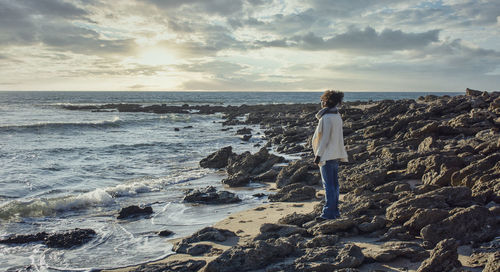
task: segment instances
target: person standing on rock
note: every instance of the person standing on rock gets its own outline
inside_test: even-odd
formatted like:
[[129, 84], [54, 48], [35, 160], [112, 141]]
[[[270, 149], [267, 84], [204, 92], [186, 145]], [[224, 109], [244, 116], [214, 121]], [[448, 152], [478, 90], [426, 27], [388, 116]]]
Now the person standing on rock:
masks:
[[341, 216], [338, 207], [339, 197], [338, 168], [339, 161], [348, 162], [348, 157], [344, 146], [343, 133], [343, 123], [337, 108], [341, 103], [345, 93], [338, 91], [326, 90], [321, 97], [321, 103], [322, 109], [315, 115], [319, 121], [312, 139], [312, 145], [315, 158], [315, 162], [320, 168], [320, 172], [323, 186], [325, 190], [325, 204], [323, 208], [322, 213], [316, 220], [320, 221], [330, 219], [335, 219]]

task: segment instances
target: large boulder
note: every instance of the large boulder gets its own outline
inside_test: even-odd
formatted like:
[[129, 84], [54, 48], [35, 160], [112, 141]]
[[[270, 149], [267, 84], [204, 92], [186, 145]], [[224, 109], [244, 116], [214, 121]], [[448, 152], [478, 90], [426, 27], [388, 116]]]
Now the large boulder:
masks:
[[251, 178], [249, 174], [243, 171], [229, 175], [226, 179], [225, 177], [221, 182], [226, 185], [230, 187], [242, 187], [247, 185], [251, 182]]
[[201, 189], [189, 189], [186, 194], [183, 200], [185, 202], [193, 203], [212, 204], [223, 204], [236, 203], [242, 200], [235, 194], [231, 192], [227, 191], [217, 191], [215, 187], [209, 186]]
[[236, 154], [232, 152], [232, 148], [231, 146], [227, 146], [211, 154], [205, 158], [200, 161], [200, 166], [204, 168], [223, 168], [227, 166], [229, 158], [236, 155]]
[[266, 240], [272, 238], [288, 237], [292, 235], [298, 234], [302, 236], [308, 236], [306, 229], [294, 225], [278, 224], [266, 223], [260, 226], [260, 234], [253, 239], [256, 240]]
[[274, 155], [269, 153], [267, 149], [264, 147], [254, 154], [252, 154], [249, 152], [245, 152], [239, 155], [231, 156], [228, 161], [226, 168], [228, 175], [233, 175], [237, 173], [246, 173], [251, 176], [255, 176], [265, 172], [272, 168], [274, 164], [284, 161], [283, 157]]
[[341, 269], [354, 268], [361, 266], [365, 258], [361, 250], [361, 248], [353, 244], [349, 244], [342, 246], [331, 246], [307, 249], [305, 255], [295, 260], [295, 270], [298, 271], [318, 272], [337, 271]]
[[227, 230], [223, 229], [219, 229], [211, 227], [206, 227], [201, 230], [188, 237], [185, 238], [173, 244], [173, 250], [178, 253], [184, 253], [194, 255], [200, 255], [210, 250], [212, 247], [205, 244], [194, 244], [196, 243], [204, 241], [219, 242], [223, 242], [232, 237], [237, 236], [234, 232]]
[[401, 224], [407, 221], [416, 213], [418, 209], [449, 209], [450, 207], [463, 206], [470, 204], [472, 200], [471, 191], [468, 187], [444, 187], [419, 195], [409, 195], [395, 202], [388, 207], [386, 211], [386, 218], [390, 221]]
[[439, 222], [449, 216], [449, 211], [444, 209], [439, 209], [435, 208], [431, 209], [420, 208], [415, 211], [413, 216], [407, 221], [405, 222], [403, 226], [408, 229], [411, 234], [415, 235], [419, 234], [421, 229], [427, 225]]
[[429, 254], [422, 246], [415, 242], [391, 241], [392, 242], [387, 242], [382, 245], [380, 250], [375, 251], [367, 249], [363, 251], [364, 255], [378, 262], [382, 262], [383, 263], [392, 261], [399, 257], [403, 257], [409, 259], [413, 262], [417, 261], [421, 261], [427, 258]]
[[153, 211], [152, 207], [148, 206], [143, 208], [135, 205], [133, 205], [120, 209], [118, 217], [117, 215], [117, 219], [122, 219], [139, 216], [149, 215], [153, 213]]
[[286, 186], [281, 189], [275, 194], [269, 195], [269, 200], [272, 202], [296, 202], [314, 199], [317, 190], [313, 187], [298, 183], [292, 184]]
[[491, 212], [485, 207], [475, 205], [468, 208], [457, 208], [450, 211], [450, 216], [440, 221], [428, 225], [421, 229], [420, 233], [423, 239], [431, 244], [436, 244], [443, 239], [453, 238], [457, 240], [462, 244], [466, 244], [472, 242], [479, 242], [488, 241], [494, 238], [498, 233], [498, 226], [495, 218]]
[[461, 267], [461, 263], [458, 259], [458, 255], [457, 251], [458, 245], [457, 241], [453, 239], [447, 239], [440, 241], [432, 251], [430, 258], [426, 259], [420, 266], [416, 272], [431, 272], [452, 271], [456, 268]]
[[457, 186], [466, 186], [472, 188], [477, 180], [482, 176], [486, 175], [486, 174], [500, 171], [500, 169], [496, 169], [496, 165], [500, 160], [500, 153], [494, 153], [481, 160], [472, 163], [466, 167], [461, 170], [454, 173], [451, 177], [451, 181], [452, 185]]
[[289, 256], [295, 252], [295, 245], [287, 240], [287, 238], [277, 238], [279, 239], [260, 240], [241, 245], [235, 246], [225, 251], [215, 259], [209, 262], [205, 268], [205, 272], [222, 272], [245, 271], [250, 271], [263, 268], [276, 261]]
[[287, 185], [297, 183], [314, 184], [318, 182], [311, 182], [312, 178], [313, 180], [312, 174], [308, 173], [308, 171], [314, 169], [317, 171], [317, 167], [314, 166], [311, 162], [304, 160], [298, 160], [293, 162], [281, 169], [281, 170], [276, 178], [276, 184], [277, 188], [282, 188]]

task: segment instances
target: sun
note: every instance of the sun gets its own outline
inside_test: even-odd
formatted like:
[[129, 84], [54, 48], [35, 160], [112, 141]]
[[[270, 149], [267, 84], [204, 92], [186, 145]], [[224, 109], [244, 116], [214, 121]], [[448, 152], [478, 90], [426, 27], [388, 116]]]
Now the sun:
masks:
[[138, 55], [137, 60], [140, 64], [149, 65], [163, 65], [174, 64], [178, 62], [178, 60], [175, 55], [173, 51], [167, 48], [161, 47], [155, 46], [157, 47], [151, 47], [142, 49]]

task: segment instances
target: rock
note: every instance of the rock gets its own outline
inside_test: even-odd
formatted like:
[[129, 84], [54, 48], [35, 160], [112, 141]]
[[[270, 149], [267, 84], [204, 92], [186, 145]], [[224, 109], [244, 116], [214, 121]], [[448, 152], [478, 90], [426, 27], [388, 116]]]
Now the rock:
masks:
[[386, 211], [386, 216], [387, 220], [397, 223], [403, 223], [409, 220], [419, 208], [431, 209], [435, 208], [440, 209], [445, 209], [456, 206], [464, 206], [470, 204], [472, 199], [470, 189], [466, 187], [444, 187], [423, 194], [414, 196], [412, 195], [405, 197], [395, 202], [388, 207]]
[[429, 257], [429, 253], [421, 246], [415, 242], [406, 242], [397, 241], [393, 242], [387, 242], [382, 245], [380, 250], [376, 251], [366, 250], [363, 251], [363, 254], [367, 257], [371, 258], [377, 262], [381, 262], [383, 263], [392, 261], [399, 257], [403, 257], [409, 259], [413, 262], [420, 262]]
[[253, 135], [243, 135], [241, 138], [241, 140], [245, 141], [249, 141], [252, 136]]
[[0, 240], [0, 244], [22, 244], [34, 242], [40, 242], [44, 243], [47, 247], [52, 248], [62, 248], [66, 249], [74, 247], [83, 245], [91, 240], [96, 236], [96, 232], [91, 229], [82, 229], [76, 228], [76, 229], [68, 231], [57, 233], [49, 233], [43, 232], [32, 235], [14, 235], [2, 240]]
[[247, 174], [250, 176], [255, 176], [265, 172], [272, 168], [274, 164], [282, 162], [285, 158], [271, 154], [268, 152], [267, 148], [264, 147], [254, 154], [252, 154], [249, 152], [245, 152], [239, 155], [231, 156], [228, 161], [226, 168], [228, 175], [233, 175], [237, 173], [242, 173]]
[[247, 128], [245, 127], [241, 129], [239, 129], [237, 130], [236, 135], [246, 135], [251, 134], [252, 129], [251, 128]]
[[483, 271], [484, 272], [495, 272], [499, 271], [500, 267], [500, 252], [498, 251], [489, 255], [486, 265]]
[[426, 172], [433, 171], [439, 172], [442, 164], [444, 164], [448, 167], [455, 167], [459, 168], [463, 166], [462, 160], [455, 156], [439, 154], [430, 155], [425, 157], [420, 157], [409, 161], [407, 167], [406, 172], [410, 177], [415, 178], [421, 178]]
[[407, 230], [404, 227], [400, 226], [394, 226], [390, 228], [387, 231], [378, 241], [388, 241], [393, 239], [403, 241], [408, 241], [413, 240], [416, 238], [414, 236], [409, 234]]
[[485, 158], [471, 164], [461, 170], [454, 173], [451, 177], [451, 184], [454, 186], [466, 186], [471, 188], [475, 185], [476, 181], [480, 177], [488, 173], [492, 173], [497, 170], [495, 166], [500, 160], [500, 153], [495, 153], [490, 155]]
[[121, 209], [117, 218], [118, 219], [123, 219], [138, 216], [148, 215], [153, 213], [153, 211], [152, 207], [146, 207], [142, 208], [138, 206], [133, 205]]
[[202, 255], [208, 252], [212, 249], [212, 246], [207, 244], [197, 244], [189, 247], [184, 251], [186, 252], [176, 251], [178, 253], [183, 253], [188, 254], [193, 256], [197, 256]]
[[439, 171], [431, 170], [430, 171], [425, 173], [422, 177], [422, 182], [425, 184], [435, 185], [440, 187], [449, 186], [451, 183], [451, 178], [454, 173], [460, 170], [459, 169], [458, 167], [448, 167], [444, 164], [442, 164]]
[[374, 216], [371, 222], [364, 222], [358, 225], [357, 228], [361, 231], [367, 233], [368, 233], [381, 229], [385, 227], [386, 221], [382, 216]]
[[279, 173], [279, 172], [273, 169], [271, 169], [267, 171], [254, 177], [253, 178], [254, 181], [259, 182], [273, 182], [275, 181], [277, 176]]
[[178, 128], [174, 128], [174, 131], [180, 131], [180, 129]]
[[469, 96], [475, 96], [473, 97], [481, 96], [482, 94], [482, 92], [480, 91], [467, 88], [466, 89], [466, 95]]
[[308, 248], [316, 248], [321, 247], [332, 246], [336, 244], [339, 240], [339, 236], [335, 235], [318, 235], [313, 238], [305, 243], [304, 246]]
[[360, 248], [353, 244], [348, 244], [339, 250], [338, 247], [327, 247], [313, 248], [307, 251], [305, 255], [299, 258], [295, 262], [295, 269], [298, 271], [338, 271], [339, 269], [350, 268], [355, 268], [360, 267], [364, 260], [364, 256]]
[[163, 237], [167, 237], [173, 234], [173, 232], [169, 230], [165, 230], [158, 232], [158, 235]]
[[315, 235], [326, 234], [335, 234], [341, 231], [345, 231], [348, 230], [356, 225], [357, 221], [351, 218], [343, 218], [339, 219], [327, 220], [311, 228], [310, 231], [311, 232]]
[[133, 272], [161, 272], [165, 271], [174, 272], [196, 272], [206, 265], [206, 260], [176, 260], [174, 261], [158, 263], [144, 264], [140, 266], [128, 271]]
[[247, 173], [243, 172], [239, 172], [235, 174], [233, 174], [231, 175], [221, 181], [222, 183], [227, 185], [231, 187], [240, 187], [245, 186], [249, 184], [251, 180], [249, 175]]
[[228, 191], [217, 191], [215, 187], [209, 186], [202, 189], [191, 189], [187, 191], [185, 196], [183, 200], [185, 202], [193, 203], [212, 204], [223, 204], [236, 203], [242, 201], [239, 197], [233, 193]]
[[430, 258], [426, 259], [420, 266], [416, 272], [432, 272], [451, 271], [456, 268], [461, 267], [461, 264], [458, 260], [458, 255], [457, 251], [458, 245], [457, 241], [453, 239], [447, 239], [440, 241], [432, 251]]
[[276, 184], [278, 188], [282, 188], [287, 185], [295, 183], [299, 183], [302, 182], [307, 183], [308, 179], [309, 179], [308, 174], [308, 169], [315, 167], [309, 163], [303, 160], [299, 160], [292, 162], [286, 167], [282, 168], [278, 175], [276, 179]]
[[280, 224], [288, 224], [295, 225], [301, 227], [302, 227], [303, 224], [312, 220], [317, 216], [313, 213], [303, 214], [298, 214], [295, 212], [292, 213], [287, 215], [279, 219], [278, 222]]
[[295, 246], [285, 238], [281, 238], [277, 239], [271, 239], [264, 241], [260, 240], [242, 245], [235, 246], [225, 251], [215, 259], [208, 263], [205, 269], [206, 272], [222, 272], [245, 271], [256, 270], [265, 267], [271, 263], [288, 256], [295, 252]]
[[450, 212], [451, 215], [443, 220], [426, 226], [422, 229], [420, 233], [423, 239], [434, 245], [443, 239], [453, 238], [457, 240], [462, 244], [466, 244], [472, 242], [481, 242], [491, 240], [496, 234], [496, 227], [493, 215], [491, 213], [487, 208], [475, 205], [468, 208], [456, 208]]
[[227, 166], [229, 158], [235, 155], [232, 151], [232, 147], [231, 146], [227, 146], [211, 154], [205, 158], [200, 161], [200, 166], [204, 168], [223, 168]]
[[449, 212], [444, 209], [421, 209], [419, 208], [409, 220], [404, 223], [404, 227], [408, 229], [410, 233], [414, 235], [418, 235], [421, 229], [429, 224], [436, 223], [444, 219], [449, 216]]
[[291, 184], [284, 187], [275, 194], [272, 194], [268, 197], [271, 202], [296, 202], [314, 199], [316, 194], [316, 190], [313, 187], [302, 184], [296, 184]]
[[254, 240], [266, 240], [272, 238], [288, 237], [297, 234], [301, 236], [309, 236], [306, 230], [300, 227], [294, 225], [276, 224], [266, 223], [260, 226], [260, 234], [255, 237]]
[[206, 227], [201, 230], [188, 237], [185, 238], [175, 243], [174, 242], [173, 250], [178, 253], [184, 253], [194, 255], [198, 255], [203, 254], [212, 248], [204, 244], [193, 245], [191, 244], [203, 241], [222, 242], [226, 241], [229, 238], [237, 236], [234, 232], [227, 230], [210, 227]]

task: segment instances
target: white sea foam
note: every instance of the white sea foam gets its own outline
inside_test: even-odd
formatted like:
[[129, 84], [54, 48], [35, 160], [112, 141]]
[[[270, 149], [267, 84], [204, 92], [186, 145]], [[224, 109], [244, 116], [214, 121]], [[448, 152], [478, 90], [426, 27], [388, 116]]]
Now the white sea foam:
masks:
[[85, 209], [90, 207], [110, 205], [114, 203], [114, 200], [111, 195], [102, 189], [96, 189], [96, 190], [74, 196], [69, 196], [54, 198], [40, 198], [25, 200], [16, 200], [8, 202], [0, 207], [0, 218], [6, 220], [21, 217], [41, 217], [53, 215], [54, 213], [67, 210], [72, 210]]

